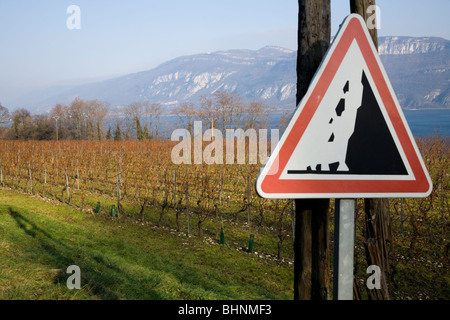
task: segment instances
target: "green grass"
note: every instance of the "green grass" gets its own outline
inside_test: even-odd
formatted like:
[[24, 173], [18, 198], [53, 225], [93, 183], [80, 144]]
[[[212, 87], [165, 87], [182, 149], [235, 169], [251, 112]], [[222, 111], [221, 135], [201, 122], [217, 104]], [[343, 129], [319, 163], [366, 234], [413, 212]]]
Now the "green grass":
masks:
[[[0, 299], [292, 299], [292, 266], [278, 263], [238, 250], [234, 246], [222, 245], [208, 242], [195, 236], [188, 237], [183, 233], [169, 232], [150, 223], [144, 223], [124, 217], [114, 219], [104, 214], [95, 215], [90, 211], [82, 211], [64, 204], [7, 190], [0, 190]], [[66, 285], [67, 277], [66, 268], [71, 265], [78, 265], [81, 270], [81, 290], [69, 290]]]

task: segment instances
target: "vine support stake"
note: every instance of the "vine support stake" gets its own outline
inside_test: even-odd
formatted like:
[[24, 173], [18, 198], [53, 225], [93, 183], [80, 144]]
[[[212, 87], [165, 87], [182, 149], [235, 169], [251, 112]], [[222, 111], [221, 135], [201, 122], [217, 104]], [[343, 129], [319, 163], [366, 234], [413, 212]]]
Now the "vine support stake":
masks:
[[30, 187], [30, 193], [33, 194], [33, 189], [32, 180], [31, 167], [31, 163], [29, 160], [29, 171]]
[[248, 219], [248, 226], [250, 226], [250, 189], [249, 176], [247, 176], [247, 203]]
[[189, 237], [190, 231], [190, 220], [189, 203], [189, 188], [188, 181], [186, 181], [186, 203], [187, 217], [188, 229], [187, 234]]
[[68, 200], [69, 205], [70, 203], [70, 191], [69, 182], [68, 178], [67, 167], [65, 169], [66, 185], [67, 194]]
[[176, 170], [173, 170], [173, 205], [175, 208], [176, 204]]

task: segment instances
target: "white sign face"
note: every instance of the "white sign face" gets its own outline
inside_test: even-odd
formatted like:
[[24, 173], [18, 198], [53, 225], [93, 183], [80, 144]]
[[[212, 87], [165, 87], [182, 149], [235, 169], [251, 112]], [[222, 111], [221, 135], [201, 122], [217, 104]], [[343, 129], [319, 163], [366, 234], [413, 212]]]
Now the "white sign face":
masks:
[[383, 197], [425, 197], [431, 192], [432, 184], [414, 140], [363, 20], [359, 15], [350, 15], [345, 20], [316, 74], [305, 96], [300, 103], [279, 143], [258, 177], [256, 187], [261, 196], [269, 198], [334, 198]]

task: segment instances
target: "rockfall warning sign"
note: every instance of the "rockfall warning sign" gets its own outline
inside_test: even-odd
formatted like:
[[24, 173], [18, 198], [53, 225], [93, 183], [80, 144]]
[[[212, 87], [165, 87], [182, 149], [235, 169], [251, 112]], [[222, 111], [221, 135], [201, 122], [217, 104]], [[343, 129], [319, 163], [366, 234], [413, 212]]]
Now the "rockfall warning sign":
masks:
[[364, 22], [359, 15], [351, 15], [346, 18], [323, 60], [306, 94], [300, 103], [278, 144], [257, 179], [256, 188], [259, 195], [269, 198], [323, 198], [394, 197], [425, 197], [431, 192], [432, 186], [430, 178], [399, 104]]

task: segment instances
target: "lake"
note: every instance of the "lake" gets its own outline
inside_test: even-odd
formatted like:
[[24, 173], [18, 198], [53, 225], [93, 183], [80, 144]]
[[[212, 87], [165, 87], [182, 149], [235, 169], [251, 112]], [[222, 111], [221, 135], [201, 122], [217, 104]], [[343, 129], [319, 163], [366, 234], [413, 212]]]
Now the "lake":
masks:
[[[450, 109], [439, 109], [435, 110], [403, 110], [405, 117], [410, 128], [412, 132], [415, 137], [423, 137], [432, 136], [436, 133], [443, 136], [450, 136]], [[281, 115], [280, 113], [276, 113], [271, 116], [270, 121], [270, 126], [276, 127], [276, 123], [277, 124]]]
[[[432, 136], [436, 133], [443, 136], [450, 136], [450, 109], [441, 109], [437, 110], [405, 110], [403, 111], [409, 126], [412, 132], [415, 137], [423, 137]], [[168, 130], [168, 137], [170, 140], [171, 129], [168, 128], [178, 128], [180, 122], [178, 116], [168, 115], [162, 118], [162, 121]], [[275, 128], [278, 126], [279, 120], [282, 114], [280, 113], [273, 113], [270, 117], [269, 128]]]
[[450, 136], [450, 109], [443, 109], [441, 110], [404, 110], [404, 114], [412, 132], [414, 136], [419, 137], [431, 136], [437, 133], [443, 136]]

